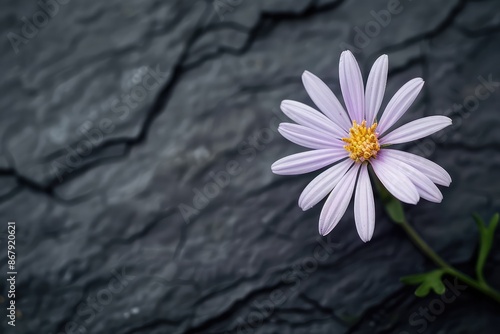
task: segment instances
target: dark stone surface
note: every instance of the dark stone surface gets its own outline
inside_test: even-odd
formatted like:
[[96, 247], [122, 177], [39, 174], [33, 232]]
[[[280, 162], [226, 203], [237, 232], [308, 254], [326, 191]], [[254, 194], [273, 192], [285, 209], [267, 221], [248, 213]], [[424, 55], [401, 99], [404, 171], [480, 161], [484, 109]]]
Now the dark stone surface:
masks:
[[[373, 28], [373, 11], [387, 10], [390, 1], [271, 1], [267, 0], [163, 1], [155, 0], [67, 1], [34, 37], [23, 40], [16, 53], [7, 36], [22, 35], [24, 17], [31, 21], [41, 9], [34, 1], [4, 0], [0, 14], [1, 33], [0, 164], [1, 278], [6, 274], [6, 221], [17, 221], [17, 305], [20, 317], [13, 332], [2, 313], [2, 333], [409, 333], [498, 333], [500, 308], [469, 288], [444, 307], [444, 311], [428, 321], [418, 314], [421, 307], [436, 307], [437, 296], [420, 299], [398, 281], [401, 276], [434, 268], [387, 219], [377, 202], [377, 224], [373, 240], [365, 245], [358, 239], [351, 208], [328, 238], [319, 239], [317, 226], [321, 205], [303, 213], [297, 206], [298, 195], [315, 174], [284, 178], [270, 173], [271, 162], [302, 149], [277, 135], [280, 101], [288, 98], [310, 103], [299, 77], [307, 69], [324, 79], [339, 97], [337, 69], [340, 52], [348, 46], [355, 54], [366, 76], [374, 59], [383, 52], [389, 54], [390, 70], [387, 99], [407, 80], [420, 75], [427, 82], [419, 99], [402, 122], [426, 115], [449, 114], [455, 125], [438, 136], [402, 147], [433, 159], [449, 171], [454, 181], [439, 205], [423, 201], [407, 208], [412, 223], [444, 258], [472, 274], [477, 230], [469, 215], [475, 211], [487, 217], [500, 208], [500, 145], [499, 86], [475, 106], [471, 102], [482, 79], [500, 80], [500, 6], [498, 1], [401, 1], [400, 10], [371, 37], [360, 40], [356, 29]], [[186, 222], [178, 209], [181, 204], [192, 206], [196, 193], [212, 182], [211, 174], [226, 171], [235, 160], [239, 168], [213, 198]], [[500, 240], [499, 236], [486, 270], [491, 283], [500, 289]], [[0, 281], [2, 309], [6, 307], [5, 278]], [[135, 94], [136, 102], [125, 103], [129, 94]], [[470, 110], [453, 107], [468, 104]], [[154, 81], [149, 73], [159, 71]]]

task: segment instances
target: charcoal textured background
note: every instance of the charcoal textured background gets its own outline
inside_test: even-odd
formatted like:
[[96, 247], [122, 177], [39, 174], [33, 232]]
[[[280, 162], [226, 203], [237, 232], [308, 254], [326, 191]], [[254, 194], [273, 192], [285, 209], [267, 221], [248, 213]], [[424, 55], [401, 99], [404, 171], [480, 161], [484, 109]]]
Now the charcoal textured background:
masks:
[[[318, 238], [317, 226], [321, 204], [304, 213], [297, 206], [298, 195], [316, 173], [293, 177], [273, 176], [269, 166], [279, 158], [302, 150], [277, 135], [276, 125], [286, 118], [278, 111], [281, 100], [292, 99], [310, 103], [299, 77], [305, 69], [323, 78], [339, 97], [338, 62], [342, 50], [351, 48], [361, 65], [365, 79], [372, 63], [382, 52], [389, 55], [390, 73], [385, 102], [405, 82], [419, 75], [427, 82], [419, 98], [401, 123], [426, 115], [448, 114], [455, 125], [428, 140], [402, 146], [441, 164], [454, 178], [440, 205], [423, 201], [406, 209], [412, 223], [444, 258], [472, 275], [477, 236], [470, 214], [476, 211], [487, 218], [500, 208], [500, 116], [500, 84], [479, 88], [483, 81], [500, 81], [500, 4], [496, 1], [401, 1], [397, 12], [378, 24], [372, 12], [386, 11], [394, 1], [232, 0], [197, 1], [123, 0], [49, 1], [52, 17], [45, 19], [36, 1], [4, 0], [1, 6], [0, 121], [0, 296], [2, 333], [280, 333], [498, 333], [500, 307], [469, 288], [461, 291], [454, 301], [443, 305], [435, 295], [419, 300], [398, 278], [434, 268], [386, 217], [378, 202], [374, 240], [364, 245], [356, 234], [351, 207], [329, 238]], [[15, 329], [6, 324], [6, 221], [17, 222], [17, 296], [18, 318]], [[490, 282], [500, 289], [500, 236], [486, 268]], [[212, 176], [230, 173], [229, 179], [214, 187]], [[179, 208], [193, 207], [185, 220]], [[30, 27], [34, 19], [42, 28]], [[424, 316], [425, 308], [435, 311]]]

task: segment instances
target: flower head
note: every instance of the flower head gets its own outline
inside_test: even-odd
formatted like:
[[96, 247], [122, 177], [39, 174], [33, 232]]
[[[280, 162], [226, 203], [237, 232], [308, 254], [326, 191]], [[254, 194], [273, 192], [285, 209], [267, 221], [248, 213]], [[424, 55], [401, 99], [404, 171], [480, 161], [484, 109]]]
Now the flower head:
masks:
[[452, 178], [442, 167], [422, 157], [402, 151], [387, 148], [388, 146], [420, 139], [451, 125], [451, 120], [444, 116], [431, 116], [412, 121], [393, 130], [388, 131], [411, 106], [424, 84], [421, 78], [412, 79], [399, 90], [388, 103], [378, 123], [376, 117], [382, 102], [386, 85], [388, 66], [388, 59], [385, 54], [377, 59], [370, 72], [365, 90], [360, 69], [351, 51], [344, 51], [340, 57], [339, 73], [340, 85], [347, 112], [327, 85], [316, 76], [306, 71], [302, 77], [307, 92], [322, 113], [300, 102], [286, 100], [281, 103], [281, 110], [298, 124], [281, 123], [278, 130], [288, 140], [312, 150], [292, 155], [276, 161], [271, 167], [275, 174], [292, 175], [307, 173], [334, 164], [311, 181], [299, 197], [299, 206], [304, 210], [311, 208], [330, 193], [321, 212], [319, 222], [319, 232], [323, 235], [330, 233], [343, 216], [354, 193], [354, 208], [356, 228], [361, 239], [366, 242], [372, 238], [375, 224], [375, 209], [373, 193], [368, 171], [369, 164], [380, 181], [396, 198], [406, 203], [415, 204], [422, 198], [434, 202], [441, 202], [443, 196], [435, 184], [449, 186]]
[[376, 158], [377, 153], [380, 151], [380, 145], [378, 141], [378, 133], [375, 132], [378, 123], [374, 123], [368, 128], [364, 119], [361, 124], [358, 125], [355, 119], [351, 128], [350, 128], [348, 137], [342, 138], [343, 141], [348, 144], [343, 147], [349, 152], [350, 158], [357, 162], [362, 162], [371, 158]]

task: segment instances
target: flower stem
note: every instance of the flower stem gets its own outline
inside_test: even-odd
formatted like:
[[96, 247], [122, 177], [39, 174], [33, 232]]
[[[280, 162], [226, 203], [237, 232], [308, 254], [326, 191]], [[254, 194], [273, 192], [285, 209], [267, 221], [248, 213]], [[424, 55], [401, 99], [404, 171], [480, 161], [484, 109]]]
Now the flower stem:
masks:
[[455, 277], [464, 283], [491, 298], [500, 304], [500, 292], [492, 288], [484, 279], [480, 274], [476, 280], [460, 271], [449, 264], [442, 258], [424, 241], [416, 231], [408, 222], [401, 202], [392, 195], [382, 184], [376, 177], [374, 177], [375, 185], [379, 193], [385, 209], [391, 221], [400, 226], [406, 233], [410, 239], [419, 250], [439, 267], [448, 274]]
[[488, 285], [485, 281], [477, 280], [463, 273], [446, 262], [426, 243], [407, 221], [408, 220], [404, 219], [394, 223], [401, 226], [416, 247], [425, 255], [448, 274], [455, 277], [464, 283], [477, 290], [499, 303], [500, 303], [500, 292], [499, 292]]

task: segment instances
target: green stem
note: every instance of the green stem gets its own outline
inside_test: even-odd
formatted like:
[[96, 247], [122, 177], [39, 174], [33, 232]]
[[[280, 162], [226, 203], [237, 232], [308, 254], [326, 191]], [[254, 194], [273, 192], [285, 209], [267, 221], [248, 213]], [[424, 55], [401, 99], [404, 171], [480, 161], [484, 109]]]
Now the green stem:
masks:
[[469, 286], [481, 292], [499, 303], [500, 303], [500, 292], [489, 286], [481, 275], [479, 276], [477, 280], [463, 273], [449, 264], [436, 253], [420, 236], [407, 221], [402, 204], [384, 187], [377, 177], [374, 177], [375, 185], [380, 195], [386, 211], [391, 221], [402, 227], [403, 229], [418, 249], [438, 266], [448, 274], [455, 277]]
[[439, 267], [446, 270], [449, 266], [419, 235], [408, 223], [405, 218], [404, 222], [398, 222], [397, 224], [402, 227], [407, 234], [415, 245], [428, 257]]
[[424, 254], [448, 274], [457, 278], [471, 287], [481, 292], [487, 296], [500, 303], [500, 293], [491, 287], [484, 281], [476, 280], [453, 267], [446, 262], [426, 243], [407, 221], [405, 218], [404, 220], [396, 222], [399, 226], [401, 226], [415, 245]]

